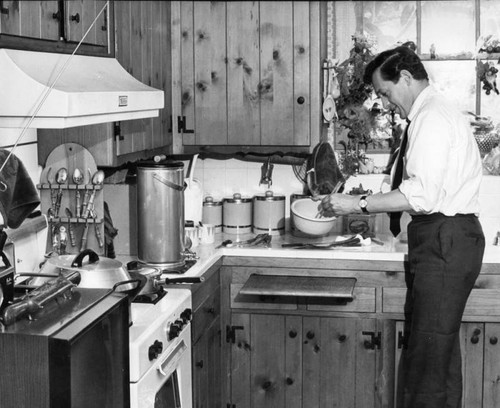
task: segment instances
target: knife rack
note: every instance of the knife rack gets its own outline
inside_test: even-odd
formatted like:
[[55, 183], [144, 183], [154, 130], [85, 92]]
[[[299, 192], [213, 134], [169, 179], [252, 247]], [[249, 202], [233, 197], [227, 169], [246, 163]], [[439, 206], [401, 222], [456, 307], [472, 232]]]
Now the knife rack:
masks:
[[[61, 254], [78, 254], [82, 249], [89, 248], [100, 255], [104, 255], [104, 216], [103, 185], [92, 185], [92, 176], [98, 170], [95, 161], [91, 153], [81, 145], [74, 143], [66, 143], [58, 146], [50, 153], [40, 177], [40, 183], [36, 186], [39, 190], [41, 203], [41, 211], [46, 214], [49, 225], [46, 248], [47, 252], [55, 251]], [[83, 217], [83, 215], [76, 217], [76, 194], [80, 193], [80, 202], [83, 203], [85, 197], [93, 196], [93, 209], [96, 216]], [[62, 168], [66, 168], [68, 172], [68, 181], [62, 184], [55, 183], [55, 173]], [[84, 184], [75, 184], [72, 180], [72, 175], [76, 167], [84, 173]], [[61, 194], [59, 209], [58, 213], [55, 213], [54, 202], [54, 195]], [[65, 237], [60, 232], [60, 226], [65, 227]], [[61, 246], [62, 238], [67, 242]], [[70, 237], [72, 232], [74, 240]]]

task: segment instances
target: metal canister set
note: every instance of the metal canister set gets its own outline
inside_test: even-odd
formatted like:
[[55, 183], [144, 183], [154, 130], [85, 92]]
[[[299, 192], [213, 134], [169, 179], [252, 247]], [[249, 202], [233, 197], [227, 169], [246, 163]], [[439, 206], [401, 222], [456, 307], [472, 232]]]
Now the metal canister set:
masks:
[[[272, 235], [283, 235], [285, 232], [285, 221], [286, 199], [285, 195], [276, 194], [271, 191], [266, 191], [265, 193], [256, 195], [252, 197], [243, 195], [236, 193], [229, 197], [218, 200], [211, 196], [206, 196], [203, 203], [202, 220], [202, 224], [211, 224], [215, 226], [215, 233], [223, 232], [229, 234], [243, 234], [252, 232], [258, 234], [266, 233]], [[292, 194], [290, 197], [290, 203], [297, 198], [303, 198], [309, 196], [300, 194]], [[293, 214], [290, 214], [290, 225], [292, 234], [294, 234], [293, 221]]]

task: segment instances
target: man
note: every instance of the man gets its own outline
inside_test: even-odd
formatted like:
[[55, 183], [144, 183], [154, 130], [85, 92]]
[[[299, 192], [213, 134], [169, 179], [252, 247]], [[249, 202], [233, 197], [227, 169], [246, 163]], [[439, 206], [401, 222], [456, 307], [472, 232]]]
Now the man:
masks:
[[479, 151], [465, 116], [430, 85], [427, 73], [419, 57], [409, 47], [401, 46], [378, 54], [365, 68], [364, 81], [371, 84], [383, 103], [384, 108], [393, 110], [409, 122], [402, 140], [400, 152], [392, 171], [393, 181], [397, 182], [399, 162], [402, 182], [391, 191], [363, 197], [338, 194], [325, 197], [320, 206], [326, 215], [343, 215], [367, 212], [371, 213], [390, 212], [393, 217], [406, 210], [413, 217], [408, 226], [408, 255], [410, 278], [408, 289], [411, 310], [409, 326], [410, 333], [403, 363], [404, 407], [419, 408], [457, 408], [461, 406], [462, 383], [459, 331], [465, 304], [481, 268], [485, 242], [481, 226], [477, 217], [479, 210], [478, 198], [482, 169]]

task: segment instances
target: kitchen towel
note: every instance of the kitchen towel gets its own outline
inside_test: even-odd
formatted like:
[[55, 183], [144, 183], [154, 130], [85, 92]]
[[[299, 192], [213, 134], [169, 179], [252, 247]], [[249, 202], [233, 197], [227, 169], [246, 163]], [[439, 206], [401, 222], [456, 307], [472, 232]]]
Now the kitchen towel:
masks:
[[40, 198], [37, 190], [24, 165], [14, 154], [9, 155], [9, 151], [4, 149], [0, 149], [0, 167], [4, 165], [5, 161], [8, 160], [0, 175], [0, 212], [3, 217], [4, 221], [9, 228], [18, 228], [25, 219], [40, 203]]

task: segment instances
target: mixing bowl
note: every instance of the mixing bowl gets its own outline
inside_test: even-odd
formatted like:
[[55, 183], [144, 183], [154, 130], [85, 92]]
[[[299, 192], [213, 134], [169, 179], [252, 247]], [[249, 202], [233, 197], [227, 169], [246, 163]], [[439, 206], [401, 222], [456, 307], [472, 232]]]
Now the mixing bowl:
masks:
[[314, 201], [308, 197], [303, 199], [299, 199], [294, 201], [291, 206], [291, 210], [294, 216], [294, 224], [297, 229], [307, 234], [314, 236], [322, 236], [328, 234], [335, 224], [336, 217], [326, 217], [316, 218], [320, 201]]

